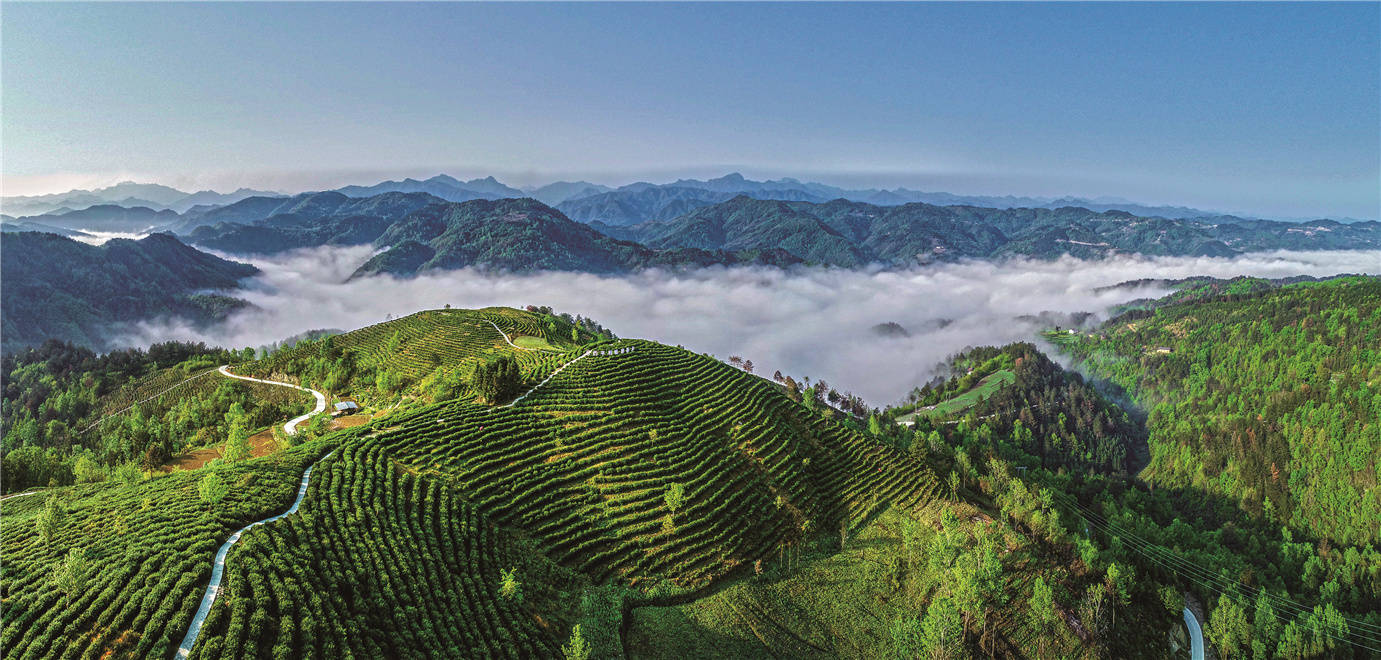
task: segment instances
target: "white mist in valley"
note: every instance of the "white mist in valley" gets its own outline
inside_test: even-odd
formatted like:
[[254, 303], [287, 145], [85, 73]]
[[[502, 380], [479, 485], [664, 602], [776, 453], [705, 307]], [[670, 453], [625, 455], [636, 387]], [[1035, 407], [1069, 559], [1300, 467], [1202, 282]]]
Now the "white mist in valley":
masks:
[[[266, 345], [311, 329], [353, 329], [430, 308], [543, 305], [593, 318], [623, 337], [647, 338], [724, 358], [735, 354], [753, 361], [759, 373], [782, 373], [827, 380], [835, 389], [854, 391], [875, 406], [893, 402], [932, 376], [941, 360], [965, 347], [1030, 340], [1040, 324], [1018, 318], [1048, 312], [1101, 312], [1121, 302], [1168, 293], [1151, 287], [1098, 291], [1103, 287], [1144, 278], [1325, 275], [1381, 272], [1381, 251], [1271, 252], [1229, 258], [1123, 257], [1093, 262], [1069, 258], [1049, 260], [972, 261], [899, 270], [724, 268], [611, 275], [571, 273], [493, 274], [468, 269], [405, 279], [384, 276], [345, 281], [371, 253], [369, 246], [319, 248], [251, 261], [264, 272], [236, 294], [254, 305], [203, 331], [177, 323], [141, 324], [123, 343], [136, 346], [171, 339], [187, 339], [233, 347]], [[910, 336], [880, 336], [870, 328], [886, 321], [900, 324]]]

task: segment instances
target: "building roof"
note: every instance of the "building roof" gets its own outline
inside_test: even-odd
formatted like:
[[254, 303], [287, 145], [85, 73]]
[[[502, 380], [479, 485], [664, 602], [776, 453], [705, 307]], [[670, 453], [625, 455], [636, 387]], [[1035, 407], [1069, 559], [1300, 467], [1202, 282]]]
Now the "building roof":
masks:
[[336, 410], [348, 410], [357, 409], [360, 407], [355, 402], [349, 401], [342, 401], [344, 402], [337, 402], [334, 406]]

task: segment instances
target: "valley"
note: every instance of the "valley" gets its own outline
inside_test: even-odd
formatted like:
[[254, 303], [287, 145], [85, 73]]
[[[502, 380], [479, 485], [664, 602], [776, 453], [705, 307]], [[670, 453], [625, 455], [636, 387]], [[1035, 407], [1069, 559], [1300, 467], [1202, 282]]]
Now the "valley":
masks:
[[617, 660], [1381, 660], [1381, 67], [1381, 2], [974, 2], [7, 2], [0, 3], [0, 660], [406, 659]]

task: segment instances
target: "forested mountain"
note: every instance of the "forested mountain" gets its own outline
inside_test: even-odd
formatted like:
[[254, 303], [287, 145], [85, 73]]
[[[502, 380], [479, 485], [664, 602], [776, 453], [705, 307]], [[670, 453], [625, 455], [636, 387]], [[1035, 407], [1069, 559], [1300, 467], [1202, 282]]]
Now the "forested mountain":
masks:
[[573, 220], [590, 224], [598, 223], [615, 227], [621, 227], [651, 221], [669, 220], [692, 210], [724, 201], [736, 195], [730, 193], [691, 188], [663, 187], [647, 187], [642, 189], [612, 191], [564, 201], [555, 206]]
[[183, 244], [169, 234], [154, 234], [138, 241], [116, 239], [96, 247], [52, 234], [21, 232], [4, 234], [0, 263], [0, 277], [3, 281], [3, 351], [8, 352], [53, 338], [95, 347], [105, 347], [115, 324], [153, 319], [162, 316], [180, 316], [197, 323], [209, 322], [242, 305], [242, 301], [202, 291], [238, 288], [239, 280], [259, 272], [253, 266], [220, 259]]
[[335, 192], [302, 195], [284, 200], [256, 198], [208, 212], [196, 221], [215, 224], [203, 224], [185, 235], [188, 241], [197, 245], [237, 254], [271, 254], [291, 249], [324, 245], [354, 245], [374, 242], [393, 224], [413, 211], [443, 200], [425, 193], [385, 193], [366, 198], [351, 198]]
[[[327, 221], [359, 215], [380, 218], [385, 221], [394, 221], [429, 203], [442, 202], [440, 198], [421, 192], [389, 192], [369, 197], [352, 197], [339, 192], [311, 192], [289, 197], [251, 197], [229, 205], [210, 209], [198, 214], [187, 214], [168, 228], [179, 235], [190, 236], [205, 225], [214, 231], [197, 233], [197, 240], [214, 240], [228, 232], [235, 232], [235, 225], [257, 225], [275, 228], [294, 228], [331, 235], [330, 231], [322, 226]], [[260, 251], [274, 251], [266, 243]], [[228, 243], [236, 242], [235, 236], [225, 238]]]
[[693, 211], [670, 222], [642, 225], [645, 229], [638, 232], [639, 239], [651, 247], [661, 249], [684, 247], [712, 250], [761, 249], [765, 247], [780, 247], [806, 261], [851, 267], [866, 264], [870, 259], [853, 241], [814, 215], [800, 211], [787, 202], [739, 197], [731, 203], [719, 204]]
[[[1178, 206], [1150, 206], [1119, 199], [1043, 198], [1012, 196], [957, 195], [943, 192], [923, 192], [904, 188], [884, 189], [848, 189], [820, 183], [804, 182], [791, 178], [763, 181], [753, 181], [735, 172], [718, 178], [706, 180], [684, 179], [665, 184], [640, 183], [627, 185], [599, 196], [598, 200], [583, 201], [588, 195], [567, 197], [569, 204], [560, 209], [574, 219], [590, 223], [599, 222], [615, 227], [667, 219], [677, 214], [669, 212], [675, 207], [686, 213], [710, 199], [715, 203], [743, 195], [757, 199], [822, 202], [836, 199], [882, 206], [893, 206], [917, 202], [945, 206], [971, 206], [1002, 209], [1025, 208], [1057, 209], [1064, 207], [1081, 207], [1100, 212], [1118, 210], [1138, 215], [1174, 218], [1196, 218], [1222, 215], [1214, 212]], [[678, 207], [656, 202], [660, 199], [676, 199]]]
[[[731, 193], [647, 186], [631, 197], [605, 193], [561, 204], [577, 211], [632, 201], [652, 206], [625, 209], [623, 217], [679, 211], [689, 205], [699, 207], [665, 221], [618, 227], [596, 222], [589, 226], [572, 222], [560, 212], [532, 199], [471, 200], [484, 203], [453, 214], [442, 199], [423, 192], [392, 192], [357, 199], [338, 192], [309, 193], [289, 198], [250, 198], [231, 205], [184, 215], [173, 225], [194, 244], [234, 253], [264, 254], [317, 245], [374, 243], [380, 248], [402, 248], [360, 271], [410, 274], [418, 270], [456, 268], [460, 264], [537, 270], [543, 263], [562, 264], [559, 269], [609, 272], [650, 266], [756, 262], [775, 264], [805, 263], [849, 267], [871, 264], [902, 266], [963, 258], [1031, 257], [1048, 259], [1066, 255], [1094, 259], [1121, 253], [1225, 256], [1257, 249], [1356, 249], [1381, 246], [1381, 223], [1222, 223], [1138, 217], [1119, 212], [1100, 213], [1081, 208], [1039, 209], [995, 209], [914, 204], [880, 206], [839, 199], [827, 202], [764, 200], [742, 195], [717, 203], [710, 202]], [[518, 215], [502, 220], [508, 206], [523, 208], [521, 219], [529, 219], [526, 240], [517, 238]], [[431, 244], [446, 223], [469, 226], [438, 245]], [[480, 226], [480, 217], [496, 212], [492, 226]], [[546, 252], [565, 252], [560, 258]]]
[[362, 265], [354, 276], [382, 273], [409, 276], [419, 272], [478, 266], [503, 270], [567, 270], [589, 272], [617, 272], [647, 267], [750, 263], [786, 265], [800, 261], [780, 249], [765, 249], [741, 252], [682, 249], [658, 251], [633, 243], [607, 238], [588, 226], [571, 221], [561, 213], [533, 199], [502, 199], [426, 205], [391, 225], [374, 243], [379, 246], [392, 248]]
[[1112, 307], [1109, 313], [1116, 315], [1133, 310], [1150, 310], [1170, 305], [1211, 300], [1226, 296], [1237, 296], [1262, 292], [1294, 284], [1322, 282], [1338, 279], [1356, 277], [1356, 274], [1341, 274], [1326, 277], [1298, 276], [1272, 279], [1244, 276], [1225, 279], [1199, 276], [1179, 279], [1144, 279], [1125, 282], [1094, 290], [1100, 293], [1107, 290], [1146, 287], [1150, 286], [1174, 289], [1173, 293], [1154, 299], [1137, 299]]

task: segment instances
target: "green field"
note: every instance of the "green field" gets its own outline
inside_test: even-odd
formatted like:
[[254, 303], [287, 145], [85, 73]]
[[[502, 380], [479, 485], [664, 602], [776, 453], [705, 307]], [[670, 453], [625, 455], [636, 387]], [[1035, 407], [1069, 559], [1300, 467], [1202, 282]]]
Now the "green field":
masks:
[[561, 350], [549, 342], [546, 338], [524, 335], [513, 339], [514, 344], [520, 347], [532, 350]]
[[[958, 598], [954, 580], [971, 548], [985, 549], [985, 566], [1002, 565], [978, 609], [994, 612], [990, 631], [955, 638], [954, 651], [1019, 655], [1034, 642], [1021, 608], [1006, 605], [1026, 597], [1036, 575], [1060, 586], [1066, 603], [1103, 575], [1077, 560], [1063, 531], [1023, 522], [994, 521], [993, 494], [943, 452], [907, 451], [805, 408], [774, 384], [703, 355], [645, 340], [602, 340], [576, 347], [540, 313], [494, 310], [433, 310], [321, 341], [307, 342], [238, 369], [241, 374], [306, 382], [340, 377], [322, 365], [351, 362], [350, 389], [367, 370], [413, 378], [400, 390], [378, 387], [365, 394], [398, 406], [367, 423], [261, 459], [141, 481], [56, 488], [68, 514], [51, 544], [37, 539], [43, 495], [6, 503], [0, 529], [0, 603], [7, 611], [0, 646], [5, 657], [170, 656], [195, 610], [216, 549], [234, 529], [285, 509], [306, 466], [334, 448], [316, 467], [298, 513], [247, 532], [227, 557], [225, 580], [192, 652], [196, 657], [559, 657], [578, 624], [595, 657], [800, 656], [876, 657], [895, 654], [893, 628], [917, 625], [931, 600]], [[428, 402], [438, 374], [457, 373], [476, 361], [506, 354], [519, 361], [528, 383], [551, 377], [511, 406], [486, 405], [462, 387], [454, 397]], [[89, 561], [92, 588], [66, 596], [52, 588], [59, 560], [74, 548]], [[214, 506], [201, 500], [198, 483], [212, 472], [230, 481], [231, 496]], [[1013, 377], [1000, 370], [944, 405], [997, 390]], [[1047, 635], [1055, 655], [1079, 655], [1084, 650], [1069, 629]], [[489, 320], [523, 343], [559, 349], [541, 353], [510, 347]], [[1019, 510], [1036, 510], [1028, 492]]]
[[934, 417], [941, 417], [965, 410], [990, 397], [998, 390], [1015, 381], [1015, 373], [1010, 370], [1002, 370], [991, 374], [983, 379], [970, 390], [926, 408], [898, 417], [897, 421], [904, 423], [914, 421], [917, 416]]

